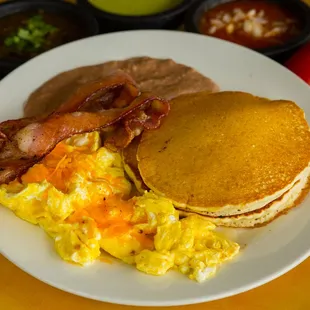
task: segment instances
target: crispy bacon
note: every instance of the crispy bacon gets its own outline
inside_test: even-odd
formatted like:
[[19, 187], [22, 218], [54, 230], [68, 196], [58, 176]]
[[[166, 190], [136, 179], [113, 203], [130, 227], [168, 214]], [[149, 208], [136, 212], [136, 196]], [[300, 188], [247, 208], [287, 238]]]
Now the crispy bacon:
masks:
[[[132, 101], [135, 98], [139, 95], [139, 91], [133, 79], [127, 74], [119, 70], [107, 76], [100, 80], [89, 83], [82, 86], [62, 105], [52, 113], [69, 113], [79, 111], [95, 112], [112, 108], [119, 108], [128, 106]], [[0, 125], [0, 140], [12, 137], [21, 129], [26, 126], [41, 119], [47, 118], [44, 115], [40, 117], [32, 117], [14, 120], [3, 121]]]
[[138, 96], [140, 92], [134, 80], [127, 74], [119, 70], [101, 80], [88, 83], [82, 86], [63, 104], [53, 113], [65, 113], [79, 111], [85, 111], [90, 112], [99, 111], [105, 109], [126, 107], [132, 100]]
[[[118, 69], [117, 71], [109, 75], [98, 81], [91, 82], [80, 87], [66, 102], [52, 113], [64, 113], [80, 111], [94, 112], [115, 107], [124, 107], [130, 104], [134, 98], [135, 98], [139, 95], [139, 91], [133, 79], [127, 74]], [[22, 128], [30, 124], [46, 117], [46, 114], [39, 117], [32, 117], [14, 120], [3, 121], [0, 125], [0, 143], [16, 134]]]
[[[158, 128], [160, 124], [162, 118], [168, 114], [170, 109], [170, 105], [166, 101], [160, 100], [159, 101], [159, 97], [151, 102], [152, 103], [143, 109], [138, 109], [130, 114], [125, 118], [121, 120], [122, 125], [117, 128], [105, 141], [104, 145], [110, 149], [114, 150], [118, 150], [124, 148], [137, 136], [145, 129], [149, 130]], [[151, 94], [148, 95], [151, 96]]]
[[115, 149], [125, 148], [134, 137], [141, 133], [144, 128], [148, 129], [157, 128], [160, 124], [161, 118], [169, 113], [169, 102], [149, 93], [140, 94], [131, 78], [119, 72], [103, 80], [84, 86], [63, 105], [49, 116], [42, 118], [29, 118], [7, 121], [0, 124], [0, 184], [9, 182], [19, 176], [53, 150], [59, 142], [76, 134], [85, 133], [104, 129], [109, 127], [113, 128], [106, 142], [106, 146]]

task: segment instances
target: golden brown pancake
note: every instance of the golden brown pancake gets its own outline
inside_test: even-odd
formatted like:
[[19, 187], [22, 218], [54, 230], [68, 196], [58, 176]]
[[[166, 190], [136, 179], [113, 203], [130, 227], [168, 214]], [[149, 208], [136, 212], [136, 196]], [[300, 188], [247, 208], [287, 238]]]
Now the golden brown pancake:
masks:
[[269, 100], [241, 92], [222, 92], [212, 94], [200, 93], [182, 96], [171, 101], [171, 112], [158, 130], [144, 132], [137, 153], [139, 170], [146, 185], [155, 192], [171, 199], [182, 211], [186, 208], [195, 212], [199, 211], [209, 216], [229, 216], [254, 211], [277, 199], [290, 190], [300, 180], [308, 177], [310, 156], [310, 131], [302, 110], [294, 102], [282, 100]]
[[218, 91], [218, 86], [211, 80], [190, 67], [177, 63], [170, 59], [157, 59], [146, 57], [137, 57], [119, 61], [112, 61], [97, 65], [81, 67], [61, 73], [46, 82], [31, 94], [26, 103], [24, 109], [25, 116], [35, 116], [49, 113], [58, 107], [68, 99], [70, 95], [76, 91], [83, 84], [100, 79], [113, 71], [120, 69], [131, 75], [138, 85], [141, 91], [150, 91], [159, 96], [170, 99], [183, 94], [199, 92], [200, 91], [208, 91], [213, 92]]
[[295, 207], [302, 202], [309, 192], [310, 188], [310, 181], [309, 176], [308, 178], [304, 178], [296, 183], [293, 188], [278, 198], [259, 209], [253, 211], [235, 215], [229, 216], [212, 217], [207, 215], [203, 212], [195, 212], [188, 210], [184, 210], [180, 209], [179, 212], [181, 217], [185, 217], [189, 215], [196, 214], [200, 215], [212, 222], [217, 226], [238, 227], [246, 228], [259, 227], [267, 224], [276, 218], [287, 213], [291, 208]]

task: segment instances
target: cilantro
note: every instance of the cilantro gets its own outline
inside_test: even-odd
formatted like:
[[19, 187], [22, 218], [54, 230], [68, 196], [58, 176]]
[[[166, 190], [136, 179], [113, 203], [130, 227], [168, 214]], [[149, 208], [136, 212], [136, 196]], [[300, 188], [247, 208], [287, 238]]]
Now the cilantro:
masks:
[[47, 36], [59, 30], [57, 28], [49, 24], [45, 23], [41, 15], [36, 15], [25, 21], [25, 27], [20, 27], [15, 33], [10, 36], [6, 38], [4, 42], [5, 46], [16, 49], [19, 51], [29, 51], [36, 50], [42, 48], [47, 41]]

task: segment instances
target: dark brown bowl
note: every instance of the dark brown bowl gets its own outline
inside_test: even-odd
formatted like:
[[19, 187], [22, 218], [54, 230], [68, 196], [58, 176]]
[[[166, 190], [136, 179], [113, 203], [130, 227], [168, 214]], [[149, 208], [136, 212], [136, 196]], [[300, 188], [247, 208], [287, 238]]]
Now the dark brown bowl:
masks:
[[[310, 7], [300, 0], [271, 0], [269, 1], [277, 2], [289, 8], [299, 19], [301, 21], [302, 29], [301, 33], [293, 39], [282, 45], [268, 48], [260, 49], [255, 50], [278, 61], [282, 62], [292, 55], [298, 47], [306, 43], [310, 38]], [[185, 19], [185, 31], [191, 32], [200, 33], [198, 24], [204, 12], [205, 12], [220, 4], [232, 1], [234, 0], [199, 0], [194, 4], [188, 12]]]
[[[0, 4], [0, 19], [13, 14], [16, 13], [42, 9], [47, 12], [59, 13], [59, 14], [67, 16], [75, 20], [79, 26], [79, 27], [83, 28], [85, 34], [84, 37], [87, 37], [95, 35], [99, 33], [99, 29], [98, 24], [95, 18], [90, 13], [75, 5], [61, 1], [51, 1], [43, 0], [39, 1], [35, 0], [29, 1], [11, 1], [7, 3]], [[14, 60], [2, 58], [0, 61], [0, 78], [12, 71], [27, 60]]]

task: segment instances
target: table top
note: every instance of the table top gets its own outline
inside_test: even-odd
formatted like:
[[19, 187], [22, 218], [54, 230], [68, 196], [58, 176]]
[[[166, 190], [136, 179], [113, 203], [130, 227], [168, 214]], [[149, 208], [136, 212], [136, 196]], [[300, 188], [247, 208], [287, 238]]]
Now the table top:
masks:
[[[30, 276], [22, 271], [0, 255], [0, 308], [10, 310], [65, 310], [69, 309], [80, 310], [102, 310], [106, 309], [115, 310], [127, 308], [128, 310], [139, 308], [133, 307], [127, 307], [98, 302], [73, 295], [59, 290], [49, 286]], [[231, 297], [205, 304], [201, 304], [181, 307], [187, 310], [202, 310], [207, 306], [209, 310], [224, 310], [228, 309], [247, 310], [303, 310], [310, 309], [310, 300], [309, 296], [310, 284], [310, 257], [307, 260], [291, 271], [279, 278], [254, 290]], [[305, 2], [310, 4], [310, 0], [304, 0]], [[142, 310], [152, 309], [144, 307]], [[75, 0], [69, 0], [71, 3]]]
[[[0, 308], [8, 310], [66, 310], [70, 309], [79, 310], [117, 310], [126, 308], [129, 310], [142, 310], [153, 309], [148, 307], [127, 307], [98, 302], [73, 295], [59, 290], [49, 286], [30, 276], [19, 269], [2, 256], [0, 256]], [[202, 310], [206, 308], [210, 310], [305, 310], [310, 309], [310, 300], [309, 296], [310, 284], [310, 258], [296, 268], [279, 278], [271, 282], [253, 290], [228, 298], [208, 303], [181, 307], [185, 310]]]

